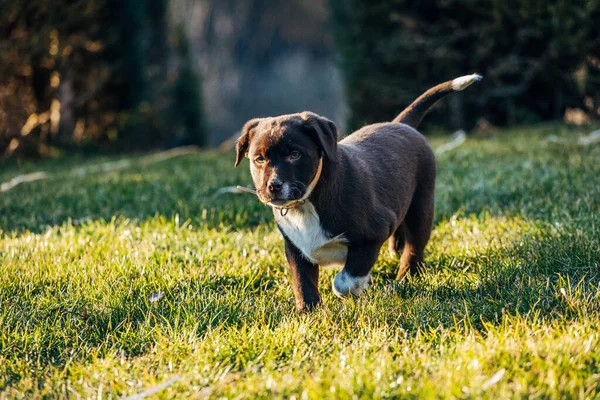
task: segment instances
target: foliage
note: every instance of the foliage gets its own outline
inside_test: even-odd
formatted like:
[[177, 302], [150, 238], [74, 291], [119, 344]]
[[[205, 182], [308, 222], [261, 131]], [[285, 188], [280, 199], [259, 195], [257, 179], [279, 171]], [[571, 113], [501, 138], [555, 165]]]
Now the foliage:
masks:
[[424, 90], [436, 83], [474, 72], [484, 75], [485, 80], [480, 87], [471, 89], [464, 95], [444, 101], [444, 122], [453, 121], [454, 125], [471, 124], [481, 116], [496, 124], [512, 124], [562, 118], [566, 107], [580, 107], [596, 117], [600, 116], [600, 25], [600, 0], [556, 1], [502, 0], [487, 1], [429, 0], [424, 1], [406, 0], [330, 0], [336, 36], [351, 114], [349, 123], [355, 128], [367, 123], [390, 120]]
[[[0, 363], [0, 397], [119, 397], [155, 387], [178, 374], [180, 379], [158, 395], [165, 398], [194, 397], [399, 398], [556, 398], [597, 397], [599, 390], [600, 326], [600, 225], [599, 146], [580, 146], [573, 139], [578, 132], [553, 126], [502, 132], [498, 136], [472, 138], [455, 150], [439, 155], [435, 230], [428, 248], [426, 274], [400, 283], [393, 281], [398, 263], [383, 252], [374, 269], [374, 287], [362, 299], [342, 301], [331, 294], [330, 283], [336, 270], [323, 270], [321, 282], [324, 305], [311, 314], [295, 315], [293, 295], [287, 281], [282, 242], [269, 211], [248, 194], [210, 198], [219, 187], [251, 182], [247, 166], [234, 170], [232, 156], [209, 152], [131, 168], [82, 176], [77, 168], [117, 159], [71, 159], [15, 166], [6, 163], [0, 171], [0, 182], [25, 171], [46, 170], [50, 179], [22, 185], [0, 196]], [[164, 290], [166, 296], [153, 304], [148, 296]], [[556, 143], [543, 139], [553, 133]], [[433, 139], [434, 148], [443, 140]]]
[[193, 66], [189, 43], [182, 26], [178, 29], [177, 42], [177, 50], [180, 62], [180, 71], [174, 86], [173, 93], [172, 116], [174, 116], [176, 129], [180, 143], [201, 146], [206, 145], [206, 140], [204, 120], [202, 113], [202, 97], [197, 88], [201, 87], [201, 78], [195, 71]]
[[[175, 86], [181, 75], [189, 75], [195, 71], [178, 70], [176, 66], [189, 61], [181, 61], [172, 43], [174, 34], [169, 25], [169, 0], [132, 0], [58, 1], [36, 0], [27, 2], [4, 0], [0, 20], [0, 154], [15, 155], [44, 154], [55, 148], [69, 149], [91, 147], [118, 150], [164, 147], [171, 144], [173, 119], [170, 111], [177, 90]], [[200, 81], [194, 81], [188, 89], [189, 95], [198, 97], [201, 90]], [[193, 134], [201, 137], [205, 132], [199, 127]], [[201, 110], [195, 110], [195, 117], [201, 119]], [[190, 106], [202, 106], [197, 101]]]

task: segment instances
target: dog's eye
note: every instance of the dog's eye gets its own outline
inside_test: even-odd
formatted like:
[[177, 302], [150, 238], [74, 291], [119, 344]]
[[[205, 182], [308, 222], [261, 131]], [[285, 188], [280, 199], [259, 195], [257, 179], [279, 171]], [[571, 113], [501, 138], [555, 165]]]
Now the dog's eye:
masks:
[[261, 165], [262, 164], [265, 162], [265, 158], [263, 156], [259, 156], [254, 159], [255, 164]]
[[300, 158], [301, 157], [301, 153], [298, 151], [292, 151], [289, 156], [290, 161], [291, 160], [295, 160]]

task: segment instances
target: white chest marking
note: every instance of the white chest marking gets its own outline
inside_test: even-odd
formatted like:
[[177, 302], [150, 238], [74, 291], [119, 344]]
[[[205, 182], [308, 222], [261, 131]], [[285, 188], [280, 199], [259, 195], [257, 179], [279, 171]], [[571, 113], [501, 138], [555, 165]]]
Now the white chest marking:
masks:
[[285, 216], [280, 215], [279, 211], [275, 210], [274, 214], [277, 222], [287, 237], [303, 254], [310, 262], [321, 265], [338, 264], [344, 265], [347, 256], [348, 248], [342, 236], [332, 237], [329, 233], [322, 229], [319, 216], [311, 202], [307, 201], [299, 207], [289, 210]]

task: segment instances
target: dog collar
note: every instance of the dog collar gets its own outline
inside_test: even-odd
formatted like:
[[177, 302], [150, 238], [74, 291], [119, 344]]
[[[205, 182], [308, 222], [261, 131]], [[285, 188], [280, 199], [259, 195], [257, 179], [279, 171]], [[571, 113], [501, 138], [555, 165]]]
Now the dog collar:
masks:
[[305, 193], [298, 201], [301, 202], [305, 201], [310, 195], [317, 184], [320, 178], [322, 171], [323, 159], [324, 158], [320, 157], [318, 167], [315, 176], [309, 185]]
[[292, 209], [294, 205], [303, 203], [310, 195], [316, 186], [320, 178], [322, 172], [323, 158], [324, 157], [320, 157], [318, 166], [317, 171], [313, 179], [310, 184], [309, 184], [305, 193], [300, 199], [294, 201], [287, 207], [277, 207], [268, 202], [272, 207], [279, 210], [281, 216], [285, 216], [288, 212], [291, 207]]

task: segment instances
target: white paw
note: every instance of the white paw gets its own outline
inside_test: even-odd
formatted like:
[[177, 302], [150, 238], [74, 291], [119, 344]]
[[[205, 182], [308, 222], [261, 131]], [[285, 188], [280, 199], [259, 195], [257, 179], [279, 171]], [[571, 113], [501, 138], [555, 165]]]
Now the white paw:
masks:
[[475, 82], [481, 80], [482, 78], [483, 77], [477, 74], [471, 74], [473, 75], [468, 75], [460, 77], [457, 78], [452, 81], [452, 89], [456, 91], [461, 91], [465, 89]]
[[347, 271], [343, 270], [341, 272], [337, 273], [333, 281], [332, 285], [334, 293], [339, 297], [346, 297], [351, 294], [358, 297], [370, 286], [371, 280], [371, 274], [361, 277], [357, 277], [351, 276]]

